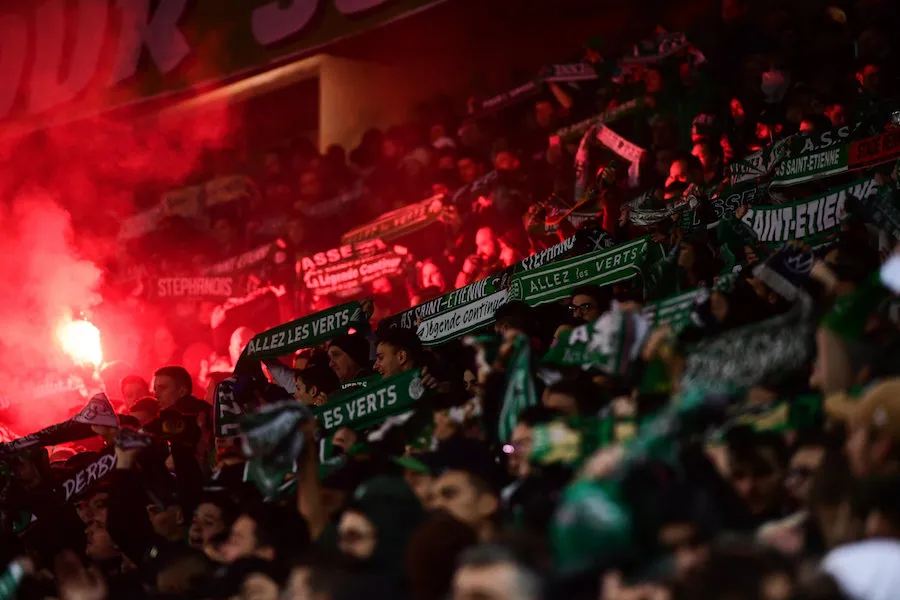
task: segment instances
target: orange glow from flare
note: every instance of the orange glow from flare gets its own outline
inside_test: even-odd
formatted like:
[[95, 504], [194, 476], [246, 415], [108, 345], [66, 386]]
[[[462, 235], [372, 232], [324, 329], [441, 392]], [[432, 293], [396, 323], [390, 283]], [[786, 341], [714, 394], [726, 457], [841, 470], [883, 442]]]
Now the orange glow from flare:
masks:
[[56, 336], [61, 349], [79, 365], [91, 364], [95, 367], [99, 367], [103, 360], [103, 356], [99, 330], [89, 321], [79, 319], [65, 322], [57, 328]]

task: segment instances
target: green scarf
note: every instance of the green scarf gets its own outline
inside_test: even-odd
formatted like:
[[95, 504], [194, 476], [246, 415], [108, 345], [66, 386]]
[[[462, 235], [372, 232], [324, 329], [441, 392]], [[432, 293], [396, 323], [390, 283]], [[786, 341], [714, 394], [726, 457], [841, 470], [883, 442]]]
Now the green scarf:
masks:
[[306, 439], [300, 431], [300, 425], [313, 416], [307, 407], [296, 401], [284, 401], [262, 406], [255, 412], [245, 416], [240, 423], [244, 453], [251, 457], [245, 468], [245, 479], [254, 483], [264, 497], [269, 498], [273, 497], [285, 483], [286, 474], [296, 471], [296, 463], [305, 444], [314, 442]]
[[[800, 294], [798, 300], [790, 310], [762, 322], [727, 331], [715, 337], [703, 340], [688, 349], [682, 381], [682, 387], [722, 385], [746, 388], [759, 384], [776, 384], [781, 381], [790, 373], [805, 366], [813, 354], [814, 348], [813, 340], [812, 303], [810, 297]], [[765, 270], [757, 270], [757, 276], [763, 280], [766, 275]]]
[[560, 367], [579, 367], [585, 370], [596, 370], [611, 376], [623, 377], [628, 373], [640, 350], [649, 328], [649, 322], [639, 314], [621, 311], [617, 306], [593, 322], [579, 326], [570, 331], [562, 333], [543, 359], [544, 364]]
[[328, 404], [314, 409], [314, 414], [323, 430], [328, 434], [346, 426], [357, 431], [380, 424], [388, 417], [410, 411], [427, 392], [422, 382], [420, 369], [413, 369], [368, 385], [367, 387], [349, 390], [329, 398]]
[[515, 275], [510, 283], [509, 300], [520, 300], [534, 306], [564, 299], [570, 296], [573, 290], [582, 285], [593, 284], [603, 286], [610, 285], [642, 274], [642, 270], [649, 254], [660, 249], [658, 245], [649, 241], [649, 237], [645, 236], [607, 249], [555, 263], [527, 272]]
[[250, 341], [244, 352], [247, 357], [254, 359], [273, 358], [290, 354], [300, 349], [314, 347], [341, 335], [347, 334], [350, 328], [362, 324], [366, 318], [359, 302], [353, 301], [318, 312], [275, 327], [255, 336]]
[[436, 195], [416, 203], [384, 214], [371, 222], [351, 230], [341, 237], [341, 244], [350, 244], [379, 239], [385, 241], [393, 240], [422, 229], [437, 221], [444, 213], [443, 195]]
[[796, 202], [774, 206], [755, 206], [749, 209], [742, 219], [744, 224], [752, 228], [760, 242], [773, 247], [777, 247], [794, 240], [801, 240], [808, 245], [815, 247], [824, 245], [835, 240], [847, 215], [845, 207], [848, 198], [855, 198], [864, 203], [873, 196], [876, 188], [874, 179], [866, 177]]
[[676, 334], [684, 329], [690, 322], [694, 306], [708, 295], [709, 291], [705, 288], [699, 288], [645, 305], [643, 313], [650, 321], [653, 329], [665, 325], [670, 325]]
[[539, 402], [532, 374], [531, 363], [531, 348], [529, 338], [524, 334], [518, 334], [513, 342], [514, 345], [506, 373], [506, 383], [498, 426], [498, 436], [501, 442], [505, 442], [510, 439], [513, 430], [518, 422], [518, 417], [522, 410], [531, 406], [536, 406]]

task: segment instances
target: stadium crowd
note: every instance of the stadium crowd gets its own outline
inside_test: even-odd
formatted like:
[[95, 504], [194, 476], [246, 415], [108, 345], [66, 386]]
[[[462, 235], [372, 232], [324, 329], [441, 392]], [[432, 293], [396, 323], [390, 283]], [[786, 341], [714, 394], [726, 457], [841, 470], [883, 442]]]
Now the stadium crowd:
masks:
[[[593, 37], [575, 55], [492, 98], [472, 98], [463, 112], [435, 103], [427, 120], [367, 133], [351, 152], [296, 142], [268, 153], [246, 174], [230, 157], [176, 194], [166, 195], [144, 235], [125, 235], [114, 289], [163, 323], [144, 344], [144, 362], [104, 379], [106, 388], [64, 422], [0, 446], [0, 522], [4, 565], [0, 598], [92, 599], [141, 597], [336, 600], [355, 597], [474, 600], [536, 600], [542, 598], [773, 600], [888, 600], [900, 582], [900, 303], [900, 181], [900, 112], [894, 112], [896, 50], [888, 35], [899, 8], [889, 0], [760, 2], [724, 0], [712, 35], [657, 30], [622, 52]], [[182, 204], [198, 185], [201, 201]]]

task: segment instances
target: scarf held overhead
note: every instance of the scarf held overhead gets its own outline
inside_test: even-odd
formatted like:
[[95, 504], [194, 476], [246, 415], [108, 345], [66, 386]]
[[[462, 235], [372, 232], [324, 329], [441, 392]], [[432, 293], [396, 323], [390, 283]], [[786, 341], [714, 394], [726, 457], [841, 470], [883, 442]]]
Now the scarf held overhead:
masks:
[[253, 359], [274, 358], [292, 353], [298, 350], [317, 346], [338, 336], [346, 334], [354, 324], [360, 325], [365, 318], [359, 301], [353, 301], [312, 314], [281, 325], [254, 336], [245, 349], [246, 356]]
[[345, 426], [355, 430], [368, 428], [379, 424], [389, 417], [409, 411], [426, 393], [419, 369], [414, 369], [358, 389], [354, 389], [330, 398], [326, 405], [315, 409], [314, 414], [327, 434]]
[[641, 275], [651, 241], [647, 235], [629, 242], [583, 256], [566, 260], [514, 276], [510, 285], [509, 300], [522, 300], [532, 306], [560, 300], [569, 297], [574, 289], [580, 286], [590, 284], [605, 286]]

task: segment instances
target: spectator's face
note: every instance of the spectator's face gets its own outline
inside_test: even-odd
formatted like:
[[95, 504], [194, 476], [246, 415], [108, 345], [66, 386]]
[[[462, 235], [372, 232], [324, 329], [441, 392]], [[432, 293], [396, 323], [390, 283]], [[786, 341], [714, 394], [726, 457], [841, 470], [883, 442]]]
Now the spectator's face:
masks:
[[108, 493], [104, 492], [99, 492], [94, 494], [81, 503], [78, 508], [78, 512], [79, 516], [84, 523], [88, 524], [95, 520], [105, 524], [107, 520], [107, 515]]
[[479, 395], [480, 391], [480, 386], [478, 380], [477, 374], [468, 369], [464, 371], [463, 378], [464, 386], [466, 391], [469, 395], [474, 397]]
[[809, 134], [815, 132], [815, 126], [813, 122], [805, 119], [800, 122], [799, 129], [800, 133], [805, 133]]
[[535, 106], [535, 116], [537, 124], [541, 127], [544, 128], [550, 127], [554, 113], [553, 106], [549, 101], [538, 101]]
[[744, 123], [746, 117], [744, 108], [742, 102], [736, 98], [732, 98], [730, 102], [730, 109], [732, 118], [736, 124], [740, 125]]
[[400, 350], [389, 344], [379, 343], [376, 349], [376, 360], [374, 366], [375, 371], [381, 373], [383, 377], [390, 377], [400, 373], [409, 369], [409, 365], [405, 351]]
[[496, 238], [492, 230], [488, 228], [482, 228], [477, 231], [475, 239], [476, 247], [476, 253], [485, 260], [491, 260], [498, 256], [498, 250]]
[[177, 348], [177, 346], [173, 335], [169, 329], [165, 327], [161, 327], [156, 330], [154, 334], [154, 347], [157, 357], [160, 361], [168, 361]]
[[655, 69], [649, 69], [645, 72], [644, 79], [646, 93], [651, 94], [659, 93], [663, 90], [664, 84], [661, 73]]
[[438, 169], [442, 171], [452, 171], [456, 166], [456, 162], [453, 156], [445, 154], [439, 157], [437, 164]]
[[570, 308], [572, 315], [588, 322], [598, 319], [601, 315], [601, 308], [596, 300], [589, 296], [582, 294], [576, 294], [573, 298]]
[[846, 125], [846, 110], [842, 104], [834, 104], [827, 107], [824, 114], [830, 119], [834, 127], [840, 127]]
[[530, 464], [528, 460], [531, 451], [532, 439], [532, 428], [523, 424], [518, 424], [514, 429], [511, 435], [510, 441], [511, 451], [508, 455], [507, 469], [511, 476], [520, 478], [528, 476], [530, 469]]
[[517, 169], [519, 165], [518, 161], [512, 153], [508, 151], [498, 151], [494, 158], [494, 166], [497, 171], [513, 171]]
[[878, 66], [869, 64], [863, 67], [863, 69], [857, 73], [857, 79], [861, 87], [868, 92], [874, 94], [878, 92], [880, 84], [880, 70]]
[[344, 427], [336, 431], [332, 439], [332, 444], [336, 447], [340, 447], [345, 453], [350, 451], [350, 449], [357, 443], [357, 435], [353, 430], [347, 427]]
[[159, 403], [161, 409], [170, 407], [183, 397], [187, 396], [190, 390], [186, 390], [181, 386], [177, 385], [176, 381], [171, 377], [162, 375], [154, 376], [153, 383], [153, 392]]
[[225, 531], [225, 524], [220, 508], [214, 504], [206, 502], [199, 505], [195, 510], [189, 531], [189, 545], [194, 548], [201, 549], [205, 547], [215, 536]]
[[723, 158], [725, 162], [729, 164], [733, 161], [735, 156], [735, 152], [733, 147], [729, 138], [726, 134], [722, 134], [720, 141], [720, 145], [722, 149]]
[[342, 517], [338, 527], [338, 548], [346, 555], [362, 560], [370, 558], [374, 552], [377, 541], [377, 533], [374, 525], [363, 515], [354, 511], [346, 511]]
[[423, 288], [434, 287], [443, 290], [445, 286], [444, 280], [439, 268], [431, 262], [426, 262], [422, 268], [422, 280]]
[[309, 585], [309, 580], [311, 573], [310, 567], [301, 567], [293, 568], [290, 574], [288, 582], [288, 590], [289, 594], [288, 598], [291, 600], [312, 600], [314, 597]]
[[476, 164], [471, 158], [463, 158], [457, 161], [457, 166], [459, 173], [460, 180], [465, 184], [472, 183], [478, 176], [478, 169]]
[[404, 479], [407, 484], [416, 495], [424, 508], [430, 509], [432, 504], [433, 496], [432, 492], [434, 479], [431, 475], [411, 470], [404, 470]]
[[437, 441], [442, 441], [452, 438], [458, 432], [458, 425], [450, 417], [449, 411], [445, 410], [434, 411], [433, 418], [434, 428], [433, 435]]
[[184, 515], [180, 507], [176, 506], [163, 507], [153, 504], [146, 506], [147, 512], [156, 534], [168, 540], [173, 540], [178, 539], [181, 535], [184, 522]]
[[385, 159], [396, 159], [401, 156], [403, 149], [399, 142], [392, 139], [386, 138], [383, 143], [382, 148], [382, 154]]
[[453, 581], [452, 600], [523, 600], [517, 592], [519, 587], [515, 566], [501, 563], [487, 566], [465, 566], [458, 569], [455, 574]]
[[712, 171], [716, 168], [715, 157], [710, 152], [706, 144], [695, 144], [692, 150], [692, 155], [699, 159], [705, 172]]
[[241, 600], [279, 600], [281, 591], [277, 583], [269, 577], [261, 573], [251, 573], [245, 579], [242, 586]]
[[222, 246], [230, 244], [234, 236], [234, 232], [232, 227], [228, 220], [224, 219], [218, 219], [213, 226], [213, 237], [216, 243]]
[[308, 196], [319, 196], [322, 192], [322, 186], [318, 175], [314, 172], [305, 172], [300, 176], [299, 189], [301, 194]]
[[320, 406], [324, 404], [326, 400], [323, 394], [318, 394], [318, 389], [314, 386], [307, 386], [303, 380], [299, 376], [296, 380], [296, 389], [294, 395], [295, 399], [305, 405], [310, 406]]
[[680, 183], [687, 183], [689, 179], [689, 169], [686, 161], [682, 160], [676, 160], [671, 165], [669, 171], [669, 175], [666, 181], [665, 186], [667, 187], [677, 182]]
[[671, 552], [675, 563], [676, 577], [679, 581], [684, 581], [688, 578], [706, 563], [709, 557], [709, 551], [708, 546], [700, 542], [696, 529], [691, 523], [672, 523], [662, 527], [659, 532], [660, 545]]
[[878, 475], [884, 462], [887, 458], [891, 447], [891, 442], [878, 434], [869, 427], [861, 424], [849, 424], [845, 448], [851, 468], [857, 477], [870, 477]]
[[681, 243], [680, 250], [677, 261], [678, 265], [679, 266], [685, 269], [692, 269], [696, 261], [696, 256], [694, 248], [691, 244], [685, 243]]
[[432, 143], [436, 141], [441, 138], [446, 137], [446, 128], [441, 124], [433, 124], [430, 128], [429, 134], [429, 138]]
[[493, 515], [498, 506], [497, 498], [493, 494], [478, 491], [467, 474], [460, 471], [449, 471], [441, 475], [435, 482], [433, 493], [433, 509], [444, 511], [463, 523], [476, 527], [482, 524]]
[[715, 290], [710, 297], [710, 301], [711, 311], [713, 315], [719, 323], [724, 322], [727, 317], [729, 308], [728, 303], [727, 296]]
[[349, 355], [341, 349], [335, 346], [328, 347], [329, 365], [343, 384], [344, 383], [351, 381], [359, 370], [359, 366], [355, 362]]
[[130, 413], [139, 421], [142, 426], [150, 422], [154, 419], [156, 415], [150, 412], [142, 411], [134, 411]]
[[809, 497], [809, 493], [812, 476], [819, 467], [824, 457], [824, 448], [817, 446], [804, 446], [797, 449], [791, 458], [785, 482], [787, 490], [794, 499], [805, 506]]
[[256, 526], [252, 518], [246, 515], [242, 515], [233, 523], [228, 539], [222, 547], [222, 555], [226, 563], [230, 564], [242, 558], [259, 555], [256, 534], [255, 536]]
[[782, 472], [777, 463], [773, 451], [767, 448], [760, 448], [756, 460], [746, 464], [729, 459], [729, 472], [732, 483], [752, 515], [759, 515], [773, 508], [780, 500], [782, 481]]
[[265, 173], [270, 176], [280, 175], [282, 171], [281, 162], [279, 156], [275, 153], [268, 153], [265, 157], [264, 161], [265, 163]]
[[306, 230], [301, 219], [294, 219], [290, 221], [289, 220], [287, 233], [289, 240], [292, 244], [298, 245], [304, 242], [306, 238]]
[[32, 489], [38, 486], [42, 480], [41, 475], [36, 463], [30, 459], [22, 459], [12, 461], [12, 474], [21, 485], [27, 489]]
[[109, 559], [118, 556], [119, 553], [112, 539], [107, 530], [105, 523], [98, 520], [89, 521], [85, 531], [86, 535], [86, 553], [89, 558], [96, 561]]
[[548, 408], [560, 411], [567, 415], [574, 416], [578, 414], [578, 410], [575, 398], [568, 394], [552, 391], [548, 388], [542, 393], [542, 404]]
[[146, 396], [151, 395], [148, 386], [142, 382], [127, 383], [123, 388], [123, 396], [126, 406], [130, 407], [138, 400]]

